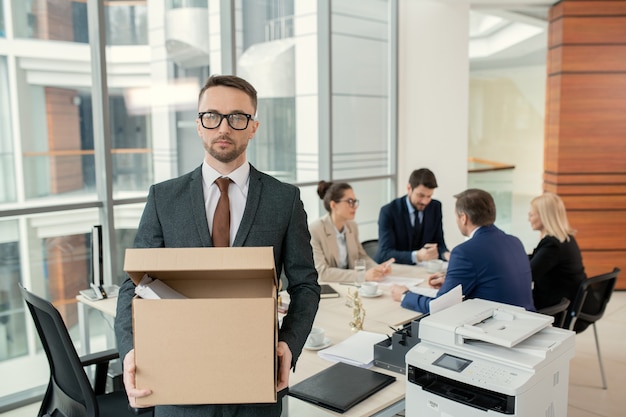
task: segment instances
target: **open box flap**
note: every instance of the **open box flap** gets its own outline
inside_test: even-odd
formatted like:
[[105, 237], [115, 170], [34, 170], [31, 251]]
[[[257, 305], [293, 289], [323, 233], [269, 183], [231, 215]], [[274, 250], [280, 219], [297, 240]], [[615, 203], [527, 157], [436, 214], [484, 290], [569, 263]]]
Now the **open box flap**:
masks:
[[156, 279], [161, 279], [174, 288], [178, 285], [173, 281], [208, 280], [246, 280], [250, 281], [268, 279], [276, 287], [277, 281], [272, 247], [239, 247], [217, 248], [209, 247], [207, 248], [131, 248], [126, 250], [124, 269], [136, 285], [140, 282], [145, 273]]

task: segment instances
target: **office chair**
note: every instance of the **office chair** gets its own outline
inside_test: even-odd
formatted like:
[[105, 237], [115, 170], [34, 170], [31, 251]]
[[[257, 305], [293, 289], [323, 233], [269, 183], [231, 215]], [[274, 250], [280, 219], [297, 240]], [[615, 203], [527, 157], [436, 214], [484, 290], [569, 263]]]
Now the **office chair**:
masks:
[[564, 323], [567, 315], [568, 308], [570, 304], [570, 299], [563, 297], [560, 302], [554, 305], [550, 306], [537, 310], [537, 312], [546, 315], [553, 316], [554, 318], [553, 326], [556, 327], [563, 328]]
[[373, 259], [374, 258], [377, 251], [378, 245], [378, 241], [377, 239], [373, 239], [371, 240], [367, 240], [362, 242], [362, 246], [369, 257]]
[[596, 323], [603, 315], [614, 289], [620, 269], [616, 267], [612, 272], [599, 275], [589, 278], [581, 282], [576, 296], [568, 311], [567, 317], [563, 327], [579, 333], [585, 330], [589, 325], [593, 326], [596, 347], [602, 380], [602, 384], [603, 389], [607, 389], [606, 379], [600, 351], [599, 341], [597, 332]]
[[[140, 413], [147, 417], [153, 415], [153, 409], [130, 409], [125, 391], [117, 391], [105, 394], [107, 370], [110, 361], [118, 358], [118, 352], [114, 349], [79, 357], [60, 314], [50, 302], [34, 295], [20, 285], [22, 295], [32, 316], [50, 367], [50, 380], [37, 417], [61, 416], [112, 417], [134, 416]], [[93, 388], [83, 367], [96, 365]]]

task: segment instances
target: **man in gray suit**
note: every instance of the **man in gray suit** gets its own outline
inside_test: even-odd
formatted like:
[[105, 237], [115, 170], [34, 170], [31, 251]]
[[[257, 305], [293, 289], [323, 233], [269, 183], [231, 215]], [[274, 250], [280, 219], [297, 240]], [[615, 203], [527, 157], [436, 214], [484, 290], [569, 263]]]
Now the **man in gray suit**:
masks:
[[[210, 76], [199, 95], [197, 129], [205, 149], [203, 164], [189, 174], [151, 186], [135, 240], [135, 247], [143, 248], [162, 247], [213, 247], [213, 218], [220, 192], [214, 181], [221, 177], [229, 177], [228, 195], [230, 202], [230, 246], [273, 246], [277, 275], [284, 271], [287, 278], [290, 303], [288, 314], [284, 317], [278, 338], [277, 353], [279, 361], [277, 393], [288, 388], [289, 372], [294, 367], [304, 345], [318, 308], [320, 290], [314, 265], [306, 216], [298, 188], [281, 182], [257, 170], [247, 162], [246, 146], [256, 133], [259, 123], [255, 118], [257, 103], [256, 89], [246, 81], [234, 76]], [[120, 357], [124, 359], [124, 383], [131, 406], [136, 406], [135, 398], [150, 395], [150, 387], [136, 387], [132, 327], [132, 299], [134, 295], [134, 284], [128, 278], [119, 290], [115, 329]], [[281, 394], [277, 403], [187, 406], [181, 405], [155, 407], [155, 416], [281, 416]]]

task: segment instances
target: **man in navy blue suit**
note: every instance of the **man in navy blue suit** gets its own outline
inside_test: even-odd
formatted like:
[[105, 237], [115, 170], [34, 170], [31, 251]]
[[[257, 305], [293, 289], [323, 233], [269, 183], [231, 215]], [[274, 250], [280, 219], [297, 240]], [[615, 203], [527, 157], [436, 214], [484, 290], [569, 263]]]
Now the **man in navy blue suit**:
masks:
[[[479, 298], [523, 307], [530, 311], [535, 311], [532, 295], [532, 277], [529, 259], [521, 242], [517, 237], [507, 234], [495, 226], [496, 210], [494, 200], [488, 192], [478, 189], [469, 189], [455, 196], [457, 199], [455, 207], [457, 224], [461, 233], [469, 239], [454, 248], [451, 253], [447, 272], [432, 274], [428, 279], [431, 286], [438, 289], [437, 297], [446, 293], [461, 283], [464, 299]], [[410, 292], [406, 286], [394, 285], [391, 292], [393, 299], [401, 302], [402, 307], [426, 313], [429, 313], [429, 304], [432, 298]]]
[[374, 258], [378, 263], [382, 263], [388, 259], [395, 258], [396, 263], [413, 265], [419, 262], [439, 258], [448, 261], [449, 253], [444, 240], [442, 222], [442, 207], [440, 202], [431, 198], [438, 185], [434, 173], [425, 167], [411, 172], [407, 187], [408, 195], [397, 198], [381, 208], [378, 221], [379, 230], [378, 237], [378, 249]]

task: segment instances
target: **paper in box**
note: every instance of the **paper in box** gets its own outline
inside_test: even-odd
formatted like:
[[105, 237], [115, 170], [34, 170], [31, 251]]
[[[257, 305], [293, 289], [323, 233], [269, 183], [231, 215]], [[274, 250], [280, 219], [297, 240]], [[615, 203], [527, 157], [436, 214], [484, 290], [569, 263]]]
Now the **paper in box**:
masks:
[[264, 403], [276, 401], [276, 369], [277, 319], [276, 278], [272, 247], [235, 247], [231, 248], [167, 248], [127, 249], [124, 268], [136, 285], [146, 272], [150, 277], [161, 280], [189, 299], [149, 300], [137, 298], [133, 300], [133, 323], [137, 387], [151, 389], [154, 394], [137, 400], [140, 404], [149, 405], [172, 404], [205, 404]]

